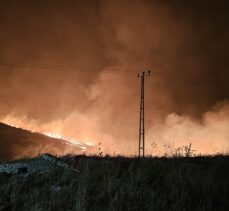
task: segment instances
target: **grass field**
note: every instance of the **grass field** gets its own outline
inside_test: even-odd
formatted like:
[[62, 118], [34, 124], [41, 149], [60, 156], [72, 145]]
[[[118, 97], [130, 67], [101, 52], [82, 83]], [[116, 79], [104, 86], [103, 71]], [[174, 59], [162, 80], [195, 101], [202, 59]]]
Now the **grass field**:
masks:
[[94, 211], [109, 210], [136, 210], [140, 211], [149, 210], [172, 210], [176, 211], [195, 210], [199, 211], [210, 210], [228, 210], [229, 204], [229, 156], [198, 157], [188, 158], [148, 158], [140, 159], [136, 158], [114, 157], [100, 157], [72, 156], [68, 155], [60, 158], [78, 169], [81, 173], [76, 173], [71, 171], [60, 169], [50, 169], [50, 172], [42, 175], [31, 175], [26, 177], [18, 176], [0, 176], [0, 210], [60, 210], [90, 210]]

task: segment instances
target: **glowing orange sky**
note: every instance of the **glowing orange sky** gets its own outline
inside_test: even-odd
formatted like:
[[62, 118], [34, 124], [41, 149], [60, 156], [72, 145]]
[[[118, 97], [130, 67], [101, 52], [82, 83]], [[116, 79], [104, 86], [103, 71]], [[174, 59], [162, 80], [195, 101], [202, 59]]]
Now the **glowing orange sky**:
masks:
[[[140, 86], [137, 73], [150, 68], [154, 76], [146, 80], [145, 94], [146, 102], [146, 135], [147, 153], [161, 155], [181, 146], [188, 145], [191, 141], [193, 149], [200, 153], [229, 152], [229, 114], [228, 110], [229, 90], [228, 60], [229, 36], [227, 1], [188, 2], [180, 1], [142, 1], [138, 0], [116, 1], [64, 1], [58, 0], [54, 2], [42, 0], [38, 2], [16, 1], [0, 1], [0, 25], [1, 29], [0, 40], [0, 121], [27, 129], [45, 133], [52, 133], [84, 142], [88, 142], [98, 145], [100, 142], [103, 153], [132, 155], [136, 154], [138, 141], [139, 105]], [[157, 142], [157, 148], [152, 148], [152, 142]]]

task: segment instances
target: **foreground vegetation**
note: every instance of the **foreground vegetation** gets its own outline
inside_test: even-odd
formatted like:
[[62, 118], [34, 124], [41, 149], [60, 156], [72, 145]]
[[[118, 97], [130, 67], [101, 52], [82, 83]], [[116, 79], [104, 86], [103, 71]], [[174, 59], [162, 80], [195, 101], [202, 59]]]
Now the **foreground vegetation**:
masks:
[[125, 210], [136, 210], [140, 211], [149, 210], [183, 210], [228, 210], [229, 204], [229, 156], [200, 157], [188, 158], [150, 158], [138, 159], [139, 158], [110, 157], [64, 156], [61, 159], [78, 169], [80, 173], [53, 168], [47, 173], [39, 175], [21, 176], [17, 175], [11, 176], [2, 175], [0, 178], [0, 210], [88, 210]]

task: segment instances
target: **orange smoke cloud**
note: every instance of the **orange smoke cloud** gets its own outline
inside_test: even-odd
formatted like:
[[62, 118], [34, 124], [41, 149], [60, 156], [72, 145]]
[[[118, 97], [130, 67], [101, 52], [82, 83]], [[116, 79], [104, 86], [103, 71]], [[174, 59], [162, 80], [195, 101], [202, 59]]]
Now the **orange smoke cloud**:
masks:
[[[157, 125], [150, 129], [150, 134], [148, 138], [152, 142], [148, 142], [148, 153], [154, 153], [157, 155], [162, 155], [165, 153], [169, 154], [173, 154], [176, 152], [174, 150], [180, 147], [187, 146], [191, 143], [196, 155], [200, 154], [204, 154], [229, 153], [229, 106], [228, 102], [224, 102], [216, 105], [212, 110], [207, 112], [203, 114], [200, 120], [196, 120], [189, 116], [181, 116], [177, 114], [173, 113], [170, 114], [166, 117], [163, 125]], [[160, 149], [154, 149], [149, 145], [153, 142], [158, 144]], [[169, 147], [166, 150], [166, 146]]]
[[[146, 135], [146, 154], [148, 155], [161, 156], [166, 154], [169, 155], [173, 155], [178, 147], [187, 146], [191, 143], [196, 155], [201, 154], [229, 153], [229, 103], [224, 102], [216, 105], [212, 110], [203, 114], [201, 120], [196, 120], [188, 116], [183, 116], [173, 113], [169, 114], [164, 120], [164, 124], [156, 124], [152, 127], [149, 127]], [[105, 154], [110, 154], [137, 155], [136, 151], [137, 147], [137, 134], [131, 134], [132, 130], [128, 130], [128, 126], [124, 124], [123, 126], [123, 130], [127, 130], [129, 133], [116, 134], [118, 137], [110, 136], [120, 129], [120, 124], [111, 126], [113, 131], [106, 131], [106, 127], [102, 128], [101, 119], [92, 115], [94, 108], [92, 113], [87, 115], [82, 115], [75, 113], [70, 114], [67, 118], [60, 120], [42, 124], [35, 121], [30, 121], [25, 118], [18, 118], [9, 115], [2, 119], [0, 121], [12, 125], [16, 125], [25, 129], [46, 134], [58, 134], [62, 137], [70, 137], [75, 140], [77, 140], [90, 146], [93, 145], [97, 145], [102, 148], [100, 152], [96, 147], [93, 151], [88, 151], [91, 153], [97, 154], [102, 151]], [[56, 151], [56, 154], [63, 154], [66, 152], [62, 149], [61, 151]], [[127, 135], [132, 137], [130, 140], [126, 139]], [[77, 124], [74, 122], [77, 116]], [[155, 143], [158, 147], [153, 147]]]
[[[146, 138], [148, 154], [161, 155], [183, 145], [188, 145], [191, 141], [193, 149], [200, 153], [228, 152], [228, 111], [227, 103], [213, 109], [214, 105], [229, 99], [229, 82], [227, 53], [229, 46], [228, 14], [225, 10], [228, 6], [228, 1], [224, 0], [220, 2], [212, 1], [205, 2], [163, 1], [141, 1], [137, 0], [97, 1], [47, 1], [32, 2], [26, 0], [22, 2], [14, 1], [0, 1], [1, 26], [0, 43], [0, 120], [27, 129], [44, 133], [53, 133], [72, 139], [99, 145], [104, 153], [134, 155], [138, 146], [139, 98], [140, 88], [137, 73], [145, 68], [150, 68], [154, 76], [146, 80], [145, 88], [146, 108]], [[157, 148], [152, 148], [152, 142], [157, 142]], [[171, 145], [165, 149], [164, 145]]]

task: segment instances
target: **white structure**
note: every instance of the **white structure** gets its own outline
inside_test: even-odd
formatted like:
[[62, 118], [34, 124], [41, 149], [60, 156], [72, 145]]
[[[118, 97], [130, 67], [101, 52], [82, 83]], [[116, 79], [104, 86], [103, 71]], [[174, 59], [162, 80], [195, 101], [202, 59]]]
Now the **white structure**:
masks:
[[28, 173], [26, 174], [38, 173], [42, 173], [47, 172], [50, 168], [52, 166], [60, 167], [66, 169], [73, 170], [71, 171], [80, 172], [77, 170], [72, 168], [67, 164], [61, 161], [56, 157], [49, 154], [44, 154], [39, 157], [27, 161], [15, 163], [1, 164], [0, 165], [0, 174], [21, 174]]

